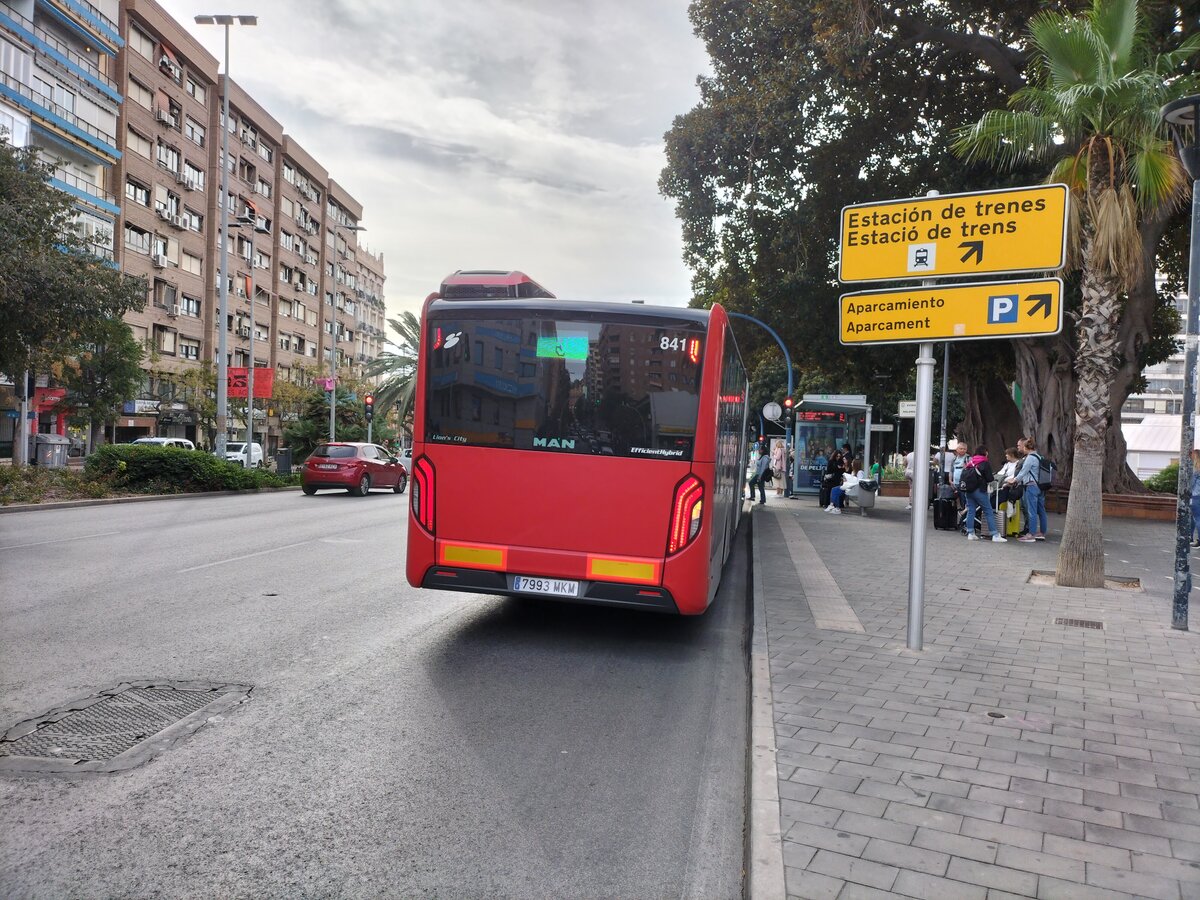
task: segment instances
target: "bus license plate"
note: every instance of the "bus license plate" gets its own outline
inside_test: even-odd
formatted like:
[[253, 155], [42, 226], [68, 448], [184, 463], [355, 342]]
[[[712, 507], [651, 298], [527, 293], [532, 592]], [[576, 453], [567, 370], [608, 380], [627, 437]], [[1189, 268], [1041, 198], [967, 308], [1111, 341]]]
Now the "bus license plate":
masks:
[[517, 591], [540, 594], [575, 597], [579, 596], [579, 582], [577, 581], [514, 575], [513, 580], [513, 589]]

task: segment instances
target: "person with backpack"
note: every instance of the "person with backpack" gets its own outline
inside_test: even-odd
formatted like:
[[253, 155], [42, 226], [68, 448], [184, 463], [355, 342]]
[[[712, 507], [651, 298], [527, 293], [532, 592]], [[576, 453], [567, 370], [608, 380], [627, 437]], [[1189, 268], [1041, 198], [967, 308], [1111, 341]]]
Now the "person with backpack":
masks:
[[995, 515], [988, 498], [988, 486], [995, 478], [988, 459], [986, 447], [980, 444], [975, 450], [974, 455], [964, 461], [959, 477], [958, 483], [966, 504], [967, 539], [972, 541], [981, 539], [975, 534], [974, 525], [977, 508], [981, 507], [993, 542], [1006, 542], [1006, 538], [997, 530]]
[[1052, 485], [1053, 475], [1053, 464], [1046, 460], [1037, 452], [1036, 443], [1032, 437], [1026, 437], [1019, 443], [1026, 454], [1017, 473], [1017, 482], [1024, 485], [1024, 494], [1022, 502], [1025, 512], [1028, 533], [1019, 537], [1018, 542], [1029, 543], [1046, 540], [1048, 529], [1048, 520], [1045, 504], [1045, 491]]

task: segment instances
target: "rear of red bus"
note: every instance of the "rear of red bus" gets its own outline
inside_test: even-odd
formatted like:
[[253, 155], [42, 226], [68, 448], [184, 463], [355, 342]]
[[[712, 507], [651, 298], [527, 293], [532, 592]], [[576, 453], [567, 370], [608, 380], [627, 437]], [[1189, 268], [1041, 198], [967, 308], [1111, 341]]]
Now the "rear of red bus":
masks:
[[703, 613], [713, 599], [740, 515], [747, 390], [745, 376], [725, 312], [537, 299], [451, 300], [433, 295], [425, 303], [416, 392], [407, 575], [412, 586], [498, 595], [530, 595], [691, 615]]

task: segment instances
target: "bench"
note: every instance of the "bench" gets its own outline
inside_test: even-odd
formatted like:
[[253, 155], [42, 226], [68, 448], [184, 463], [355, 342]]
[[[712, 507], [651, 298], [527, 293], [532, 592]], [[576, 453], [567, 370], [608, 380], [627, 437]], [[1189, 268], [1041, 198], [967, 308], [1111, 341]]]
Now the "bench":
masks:
[[850, 492], [846, 492], [845, 497], [847, 502], [858, 506], [860, 510], [860, 516], [865, 516], [867, 509], [874, 508], [876, 501], [878, 490], [869, 490], [861, 486], [861, 483], [857, 492], [857, 497]]

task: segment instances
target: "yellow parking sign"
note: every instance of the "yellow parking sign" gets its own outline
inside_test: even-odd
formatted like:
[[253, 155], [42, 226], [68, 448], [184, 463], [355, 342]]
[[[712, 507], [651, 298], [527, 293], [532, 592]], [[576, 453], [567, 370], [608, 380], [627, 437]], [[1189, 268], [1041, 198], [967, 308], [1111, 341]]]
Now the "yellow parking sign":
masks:
[[1056, 278], [1034, 280], [955, 285], [919, 286], [901, 290], [866, 291], [842, 295], [840, 299], [840, 339], [842, 344], [906, 343], [989, 338], [1007, 338], [1058, 334], [1062, 325], [1062, 281]]

